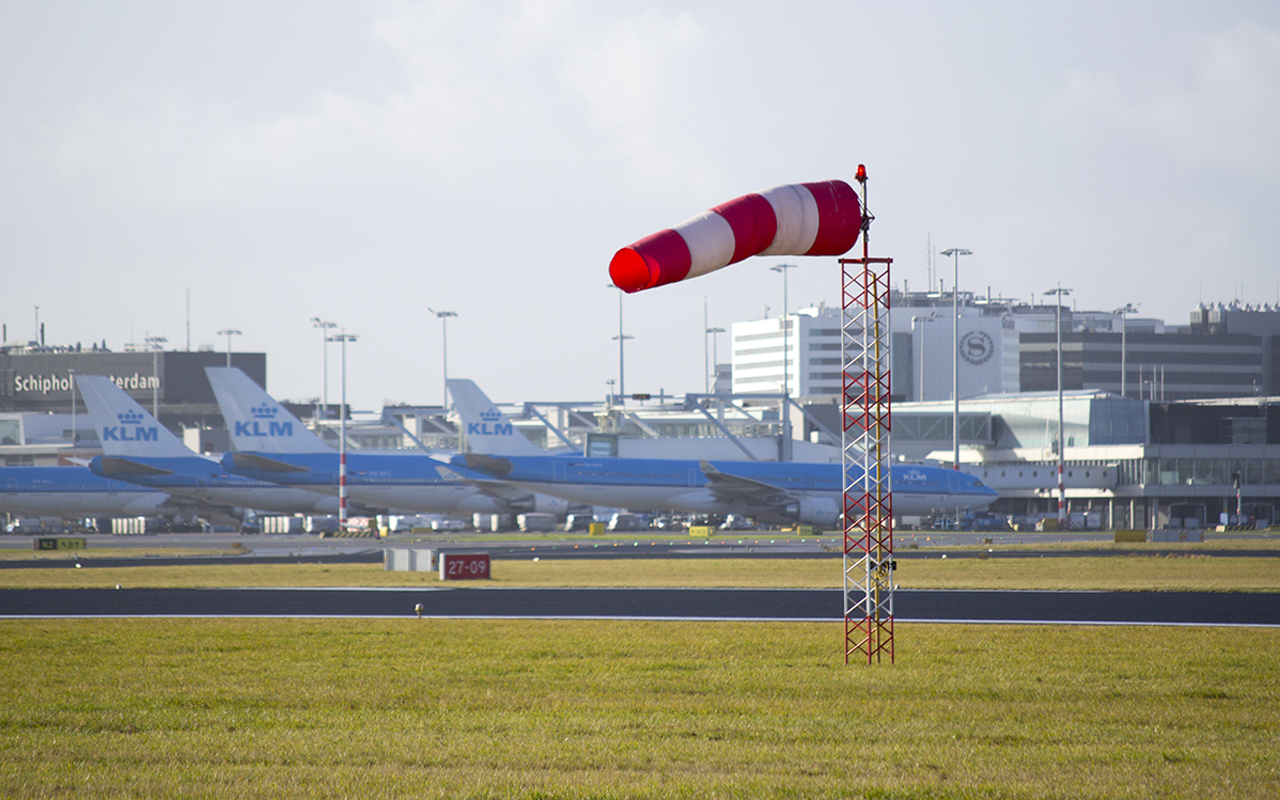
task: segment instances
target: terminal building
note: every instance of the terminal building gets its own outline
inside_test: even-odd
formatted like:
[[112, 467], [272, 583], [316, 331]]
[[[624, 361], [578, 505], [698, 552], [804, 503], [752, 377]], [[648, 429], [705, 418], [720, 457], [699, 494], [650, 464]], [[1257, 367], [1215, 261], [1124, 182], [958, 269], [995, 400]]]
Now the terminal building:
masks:
[[[1090, 515], [1103, 527], [1201, 527], [1225, 524], [1264, 528], [1280, 521], [1280, 397], [1159, 402], [1126, 398], [1100, 390], [1080, 390], [1063, 393], [1064, 478], [1068, 513]], [[1017, 517], [1054, 516], [1057, 502], [1057, 392], [967, 398], [960, 403], [960, 468], [979, 477], [1001, 495], [991, 511]], [[952, 403], [904, 403], [894, 409], [893, 449], [904, 459], [917, 458], [949, 464], [953, 458]]]
[[[890, 328], [894, 401], [926, 402], [952, 399], [954, 371], [958, 373], [959, 397], [1056, 390], [1058, 341], [1061, 334], [1064, 390], [1100, 389], [1130, 398], [1166, 401], [1206, 398], [1280, 396], [1280, 307], [1239, 305], [1199, 306], [1191, 312], [1189, 325], [1170, 326], [1160, 319], [1140, 317], [1120, 310], [1080, 312], [1071, 308], [967, 293], [892, 292], [890, 301]], [[785, 385], [794, 398], [840, 395], [841, 309], [820, 307], [796, 310], [783, 317], [738, 322], [731, 325], [731, 383], [733, 393], [782, 392]]]
[[93, 428], [87, 422], [84, 403], [77, 395], [73, 410], [72, 376], [77, 375], [106, 375], [145, 408], [152, 411], [163, 424], [175, 431], [219, 431], [223, 434], [187, 437], [197, 451], [226, 449], [225, 427], [203, 367], [227, 365], [228, 360], [262, 385], [266, 384], [266, 354], [204, 351], [164, 351], [130, 348], [120, 353], [95, 346], [87, 350], [76, 347], [46, 347], [35, 344], [0, 348], [0, 465], [25, 466], [66, 463], [69, 457], [90, 457], [101, 452]]
[[[1062, 355], [1065, 479], [1068, 510], [1107, 525], [1144, 527], [1276, 523], [1280, 498], [1280, 306], [1234, 304], [1196, 307], [1183, 327], [1135, 314], [1132, 309], [1082, 312], [1069, 307], [966, 293], [895, 291], [891, 298], [890, 327], [894, 408], [892, 449], [899, 460], [952, 463], [955, 407], [953, 380], [959, 385], [960, 463], [1002, 494], [992, 510], [1015, 517], [1056, 514], [1058, 434], [1058, 353]], [[732, 327], [732, 385], [734, 392], [782, 392], [784, 364], [790, 391], [824, 427], [796, 418], [792, 425], [801, 439], [838, 445], [829, 431], [839, 431], [839, 345], [841, 310], [818, 307], [794, 312], [782, 318], [735, 323]]]
[[[1063, 306], [979, 294], [895, 291], [891, 297], [890, 332], [894, 404], [892, 448], [899, 461], [952, 463], [953, 368], [958, 376], [960, 464], [1001, 493], [993, 510], [1012, 516], [1053, 515], [1056, 505], [1056, 461], [1062, 448], [1069, 510], [1118, 527], [1205, 525], [1275, 523], [1280, 502], [1280, 308], [1234, 304], [1197, 307], [1181, 326], [1123, 311], [1080, 311]], [[502, 406], [526, 436], [548, 450], [588, 452], [598, 456], [840, 461], [841, 310], [822, 306], [732, 324], [730, 363], [715, 365], [713, 393], [593, 402], [520, 402]], [[100, 452], [80, 404], [72, 405], [71, 378], [74, 374], [108, 375], [199, 452], [223, 451], [230, 446], [203, 367], [227, 364], [227, 353], [31, 346], [0, 349], [0, 464], [13, 465], [65, 463]], [[352, 449], [465, 449], [465, 433], [449, 410], [438, 406], [393, 406], [347, 423]], [[286, 405], [337, 447], [337, 411], [306, 402]], [[231, 353], [230, 361], [266, 387], [266, 353]], [[1057, 439], [1058, 352], [1062, 352], [1064, 435]]]

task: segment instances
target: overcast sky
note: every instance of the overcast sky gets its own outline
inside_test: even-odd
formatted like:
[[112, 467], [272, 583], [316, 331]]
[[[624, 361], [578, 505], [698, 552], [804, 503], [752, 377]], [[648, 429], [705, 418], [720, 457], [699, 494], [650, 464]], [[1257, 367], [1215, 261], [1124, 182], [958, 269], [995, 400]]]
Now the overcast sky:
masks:
[[[349, 396], [358, 407], [440, 402], [441, 322], [426, 309], [456, 311], [448, 327], [449, 369], [503, 400], [599, 399], [617, 373], [618, 291], [608, 288], [607, 263], [618, 248], [734, 197], [784, 183], [851, 178], [858, 162], [868, 166], [873, 255], [894, 257], [893, 283], [924, 289], [929, 248], [963, 247], [961, 289], [1030, 298], [1061, 281], [1082, 311], [1140, 302], [1142, 313], [1182, 325], [1197, 302], [1280, 301], [1280, 4], [1273, 2], [795, 2], [350, 2], [76, 2], [0, 0], [0, 317], [11, 341], [33, 338], [36, 305], [50, 345], [101, 342], [116, 350], [149, 334], [185, 348], [189, 290], [191, 346], [227, 346], [218, 329], [239, 328], [234, 348], [268, 353], [268, 389], [280, 399], [308, 399], [321, 393], [322, 340], [310, 317], [332, 319], [360, 337], [348, 350]], [[712, 327], [780, 312], [784, 290], [773, 260], [751, 259], [702, 278], [624, 298], [627, 392], [703, 391], [704, 300]], [[791, 259], [789, 306], [840, 302], [839, 267], [830, 259]]]

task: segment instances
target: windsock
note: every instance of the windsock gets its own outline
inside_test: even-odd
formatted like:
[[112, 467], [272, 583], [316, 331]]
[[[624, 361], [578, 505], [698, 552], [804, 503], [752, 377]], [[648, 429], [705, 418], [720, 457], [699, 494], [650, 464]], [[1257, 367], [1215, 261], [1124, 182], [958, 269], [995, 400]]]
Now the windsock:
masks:
[[862, 227], [862, 215], [856, 191], [842, 180], [779, 186], [731, 200], [678, 225], [644, 238], [616, 252], [608, 268], [614, 285], [630, 293], [703, 275], [754, 255], [797, 255], [830, 256], [843, 254], [853, 247]]

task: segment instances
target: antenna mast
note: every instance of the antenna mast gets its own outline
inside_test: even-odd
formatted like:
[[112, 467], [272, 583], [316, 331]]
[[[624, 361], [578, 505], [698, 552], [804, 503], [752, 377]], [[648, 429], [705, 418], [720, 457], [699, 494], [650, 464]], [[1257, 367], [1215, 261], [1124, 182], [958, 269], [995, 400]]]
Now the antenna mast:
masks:
[[866, 169], [860, 164], [855, 175], [863, 193], [863, 258], [839, 260], [842, 267], [842, 449], [845, 654], [846, 664], [853, 658], [878, 663], [886, 651], [892, 664], [894, 657], [894, 628], [893, 605], [894, 574], [892, 508], [889, 441], [890, 423], [890, 356], [889, 347], [890, 259], [869, 257], [868, 232], [873, 217], [866, 206]]

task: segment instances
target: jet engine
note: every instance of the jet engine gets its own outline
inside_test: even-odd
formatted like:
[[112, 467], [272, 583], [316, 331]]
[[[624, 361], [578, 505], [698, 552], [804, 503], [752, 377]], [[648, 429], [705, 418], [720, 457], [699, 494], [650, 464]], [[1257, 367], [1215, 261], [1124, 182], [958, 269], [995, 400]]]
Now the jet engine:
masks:
[[565, 500], [538, 493], [532, 493], [505, 500], [505, 505], [510, 513], [549, 513], [563, 518], [568, 512], [570, 503]]
[[534, 494], [536, 512], [553, 514], [560, 518], [565, 517], [569, 512], [570, 502], [561, 498], [557, 498], [542, 494]]
[[798, 522], [823, 528], [831, 528], [837, 525], [840, 511], [839, 505], [835, 499], [825, 498], [802, 497], [795, 503], [789, 504], [787, 508], [788, 513]]

